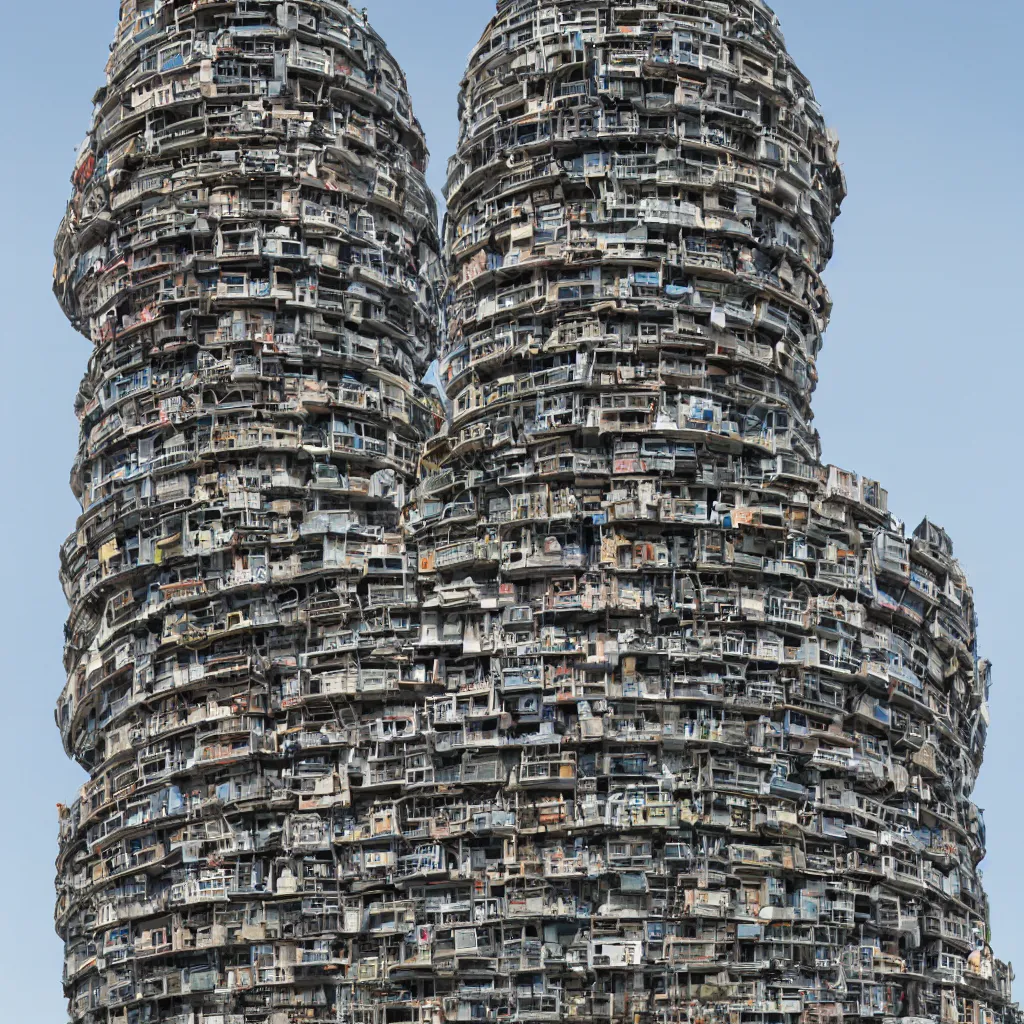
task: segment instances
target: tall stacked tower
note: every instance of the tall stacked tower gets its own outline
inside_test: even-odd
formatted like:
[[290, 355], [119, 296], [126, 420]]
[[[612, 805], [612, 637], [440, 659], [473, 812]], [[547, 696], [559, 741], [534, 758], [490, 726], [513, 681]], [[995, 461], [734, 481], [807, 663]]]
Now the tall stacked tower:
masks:
[[72, 1019], [83, 1024], [285, 1024], [342, 1021], [340, 980], [352, 958], [345, 945], [361, 927], [359, 873], [341, 874], [339, 841], [352, 821], [368, 821], [383, 774], [355, 760], [360, 714], [374, 715], [400, 687], [416, 683], [410, 652], [417, 637], [416, 560], [404, 543], [398, 519], [439, 408], [416, 384], [436, 352], [437, 210], [424, 181], [427, 151], [400, 69], [363, 15], [341, 0], [122, 0], [117, 35], [74, 175], [74, 194], [57, 240], [56, 293], [70, 319], [95, 346], [77, 403], [82, 435], [71, 481], [83, 513], [62, 551], [62, 578], [71, 609], [66, 631], [67, 684], [56, 710], [66, 749], [91, 775], [74, 805], [62, 808], [56, 925], [66, 944], [65, 986]]
[[822, 463], [810, 405], [830, 300], [821, 281], [844, 188], [834, 139], [761, 0], [505, 0], [469, 60], [448, 190], [448, 332], [440, 368], [450, 416], [417, 385], [436, 351], [440, 273], [435, 207], [423, 180], [426, 151], [399, 68], [357, 10], [341, 0], [127, 0], [57, 246], [57, 297], [95, 349], [80, 392], [81, 444], [72, 479], [84, 513], [63, 551], [68, 681], [56, 711], [67, 749], [91, 775], [76, 803], [61, 810], [57, 925], [67, 944], [65, 985], [74, 1024], [826, 1024], [903, 1017], [948, 1024], [1022, 1024], [1010, 1000], [1011, 969], [993, 958], [979, 872], [985, 829], [971, 796], [986, 740], [988, 665], [977, 657], [972, 596], [945, 532], [926, 521], [908, 537], [878, 484]]
[[993, 959], [978, 865], [984, 854], [984, 823], [971, 797], [986, 737], [988, 666], [976, 656], [973, 600], [946, 533], [926, 521], [908, 536], [878, 483], [821, 463], [810, 403], [830, 301], [822, 280], [845, 187], [836, 149], [808, 83], [787, 55], [775, 16], [760, 0], [504, 0], [471, 56], [461, 94], [461, 136], [447, 186], [450, 314], [441, 374], [453, 409], [447, 429], [429, 443], [410, 527], [417, 539], [424, 598], [420, 639], [446, 692], [427, 701], [433, 748], [417, 797], [425, 815], [457, 801], [473, 806], [434, 866], [469, 871], [473, 888], [448, 887], [463, 931], [450, 958], [465, 980], [454, 997], [458, 1020], [801, 1024], [902, 1016], [959, 1024], [1014, 1020], [1008, 967]]

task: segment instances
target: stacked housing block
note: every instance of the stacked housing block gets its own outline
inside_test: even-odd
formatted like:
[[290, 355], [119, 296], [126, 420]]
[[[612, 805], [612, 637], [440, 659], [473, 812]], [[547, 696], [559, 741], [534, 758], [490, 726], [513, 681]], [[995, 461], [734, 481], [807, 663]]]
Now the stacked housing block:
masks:
[[362, 15], [343, 2], [124, 0], [106, 75], [74, 174], [74, 195], [57, 239], [56, 291], [68, 315], [95, 347], [77, 402], [82, 434], [71, 481], [83, 513], [62, 552], [62, 578], [71, 609], [66, 631], [67, 684], [56, 710], [66, 749], [91, 775], [78, 800], [61, 812], [57, 926], [66, 943], [65, 985], [72, 1019], [83, 1024], [273, 1024], [338, 1021], [338, 986], [363, 903], [349, 850], [338, 845], [350, 821], [371, 819], [383, 778], [353, 764], [363, 714], [415, 677], [408, 652], [417, 635], [415, 555], [406, 549], [399, 520], [425, 438], [436, 429], [440, 406], [417, 385], [436, 349], [438, 266], [437, 207], [425, 184], [426, 148], [400, 69]]
[[65, 984], [74, 1024], [825, 1024], [904, 1017], [950, 1024], [1020, 1024], [1007, 967], [993, 957], [980, 875], [985, 826], [970, 798], [986, 739], [988, 667], [976, 652], [973, 598], [945, 533], [927, 521], [908, 535], [877, 483], [822, 463], [810, 405], [830, 300], [821, 280], [846, 184], [811, 88], [787, 55], [775, 16], [758, 0], [504, 0], [468, 62], [448, 187], [446, 336], [439, 370], [449, 414], [417, 384], [437, 351], [441, 273], [424, 146], [399, 69], [358, 11], [339, 0], [127, 0], [57, 246], [57, 296], [95, 349], [78, 403], [83, 435], [72, 479], [84, 513], [63, 551], [69, 680], [56, 711], [67, 749], [91, 774], [76, 803], [61, 810], [57, 923], [67, 947]]
[[[822, 463], [810, 402], [831, 301], [821, 280], [846, 184], [812, 89], [787, 55], [775, 16], [758, 0], [630, 2], [505, 0], [471, 56], [461, 94], [461, 137], [448, 179], [449, 330], [440, 373], [452, 407], [448, 428], [428, 444], [413, 526], [425, 583], [420, 642], [436, 644], [447, 692], [430, 707], [434, 807], [439, 773], [489, 805], [489, 830], [470, 820], [455, 846], [437, 839], [438, 868], [469, 864], [474, 891], [502, 902], [499, 920], [467, 915], [460, 971], [473, 970], [477, 992], [463, 994], [460, 1019], [574, 1020], [672, 1024], [810, 1024], [901, 1016], [958, 1024], [1013, 1021], [1008, 972], [987, 946], [987, 902], [976, 870], [984, 854], [984, 823], [971, 798], [986, 735], [988, 666], [976, 656], [973, 598], [944, 532], [927, 522], [908, 535], [876, 482]], [[497, 781], [487, 790], [475, 779], [453, 773], [464, 748], [490, 748]], [[452, 884], [453, 903], [473, 892]]]

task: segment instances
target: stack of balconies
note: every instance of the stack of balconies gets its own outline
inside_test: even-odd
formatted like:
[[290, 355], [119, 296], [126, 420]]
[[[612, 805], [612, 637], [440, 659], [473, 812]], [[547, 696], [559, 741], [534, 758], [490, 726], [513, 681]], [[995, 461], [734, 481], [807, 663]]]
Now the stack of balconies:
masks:
[[418, 384], [437, 353], [441, 272], [424, 142], [399, 69], [364, 17], [343, 0], [128, 0], [57, 244], [57, 297], [94, 349], [78, 402], [82, 436], [72, 480], [84, 512], [63, 550], [68, 682], [56, 711], [67, 749], [91, 774], [76, 803], [61, 809], [57, 923], [67, 947], [65, 986], [75, 1024], [434, 1024], [481, 1021], [533, 1024], [825, 1024], [902, 1017], [952, 1024], [1019, 1024], [1007, 968], [988, 948], [982, 815], [970, 799], [985, 743], [989, 667], [976, 653], [973, 597], [946, 534], [927, 520], [908, 535], [876, 482], [822, 463], [810, 405], [830, 302], [822, 280], [845, 187], [832, 134], [761, 0], [503, 0], [466, 67], [459, 146], [449, 173], [447, 328], [439, 370], [449, 409]]
[[987, 667], [976, 655], [972, 597], [945, 533], [926, 522], [907, 536], [877, 483], [822, 464], [810, 404], [830, 301], [821, 276], [833, 249], [832, 225], [846, 190], [832, 136], [767, 7], [755, 0], [595, 4], [506, 2], [470, 57], [461, 95], [461, 137], [448, 177], [449, 330], [440, 371], [452, 407], [447, 429], [431, 441], [409, 523], [417, 544], [424, 597], [421, 643], [462, 719], [435, 723], [434, 778], [465, 780], [464, 751], [482, 747], [502, 762], [495, 782], [473, 786], [512, 818], [512, 830], [460, 833], [458, 861], [470, 864], [476, 889], [506, 898], [505, 949], [537, 951], [473, 962], [488, 996], [464, 995], [459, 1019], [488, 1019], [494, 1000], [514, 1019], [803, 1022], [909, 1015], [956, 1024], [1009, 1019], [1009, 972], [987, 948], [987, 907], [976, 869], [985, 849], [981, 815], [970, 799], [985, 739]]
[[415, 556], [400, 528], [400, 512], [415, 481], [421, 444], [437, 427], [440, 405], [417, 384], [436, 351], [439, 264], [435, 203], [424, 181], [427, 151], [398, 66], [360, 13], [335, 0], [214, 4], [125, 2], [91, 130], [78, 156], [72, 200], [57, 240], [56, 290], [63, 308], [95, 348], [77, 400], [82, 438], [71, 481], [83, 513], [62, 552], [62, 578], [71, 609], [66, 632], [68, 683], [57, 706], [66, 748], [91, 774], [77, 801], [62, 810], [57, 925], [67, 944], [66, 988], [73, 1020], [104, 1023], [337, 1021], [337, 978], [351, 962], [344, 937], [358, 930], [337, 864], [343, 817], [370, 814], [376, 795], [359, 795], [359, 714], [383, 706], [413, 678], [412, 653], [419, 634]]

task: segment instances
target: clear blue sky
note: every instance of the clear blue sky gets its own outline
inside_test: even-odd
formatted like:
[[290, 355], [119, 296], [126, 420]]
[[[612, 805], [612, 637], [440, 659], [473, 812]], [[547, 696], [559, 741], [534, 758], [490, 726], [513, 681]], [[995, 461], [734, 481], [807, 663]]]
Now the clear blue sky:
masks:
[[[1014, 175], [1024, 167], [1021, 120], [1024, 2], [1008, 0], [776, 0], [789, 45], [839, 134], [851, 192], [838, 226], [837, 255], [827, 276], [837, 307], [823, 357], [816, 409], [827, 460], [881, 480], [890, 492], [890, 506], [913, 527], [926, 514], [949, 530], [978, 595], [983, 652], [995, 662], [992, 728], [977, 800], [986, 810], [990, 853], [985, 865], [997, 956], [1016, 961], [1024, 979], [1024, 895], [1018, 864], [1024, 848], [1024, 642], [1014, 603], [1024, 582], [1024, 550], [1011, 525], [1013, 508], [1024, 509], [1024, 466], [1013, 438], [1024, 431], [1024, 376], [1018, 315], [1022, 190]], [[114, 28], [118, 0], [51, 0], [46, 4], [5, 2], [6, 57], [0, 69], [5, 100], [0, 181], [6, 242], [0, 254], [5, 359], [2, 446], [4, 493], [0, 625], [7, 736], [0, 748], [0, 879], [0, 1019], [53, 1024], [64, 1022], [60, 945], [51, 928], [57, 801], [73, 799], [81, 774], [63, 758], [51, 710], [63, 682], [61, 650], [65, 605], [56, 579], [58, 546], [73, 527], [76, 509], [66, 483], [77, 440], [72, 401], [87, 358], [87, 343], [70, 330], [50, 294], [51, 238], [62, 213], [75, 148], [82, 138]], [[373, 21], [409, 74], [415, 106], [434, 156], [431, 180], [437, 190], [456, 136], [456, 90], [466, 57], [493, 8], [492, 0], [365, 0]]]

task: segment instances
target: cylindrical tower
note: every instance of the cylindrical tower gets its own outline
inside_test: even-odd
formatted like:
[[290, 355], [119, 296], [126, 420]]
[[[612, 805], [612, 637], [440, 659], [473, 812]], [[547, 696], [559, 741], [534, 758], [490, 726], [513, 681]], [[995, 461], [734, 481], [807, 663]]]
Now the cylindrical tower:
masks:
[[462, 784], [476, 816], [438, 855], [440, 867], [468, 871], [485, 916], [464, 916], [445, 961], [473, 973], [473, 984], [451, 989], [459, 1020], [806, 1023], [903, 1016], [944, 1022], [1010, 1020], [1010, 973], [987, 946], [987, 904], [976, 869], [985, 852], [982, 817], [970, 798], [984, 747], [988, 669], [976, 656], [973, 599], [944, 532], [926, 522], [908, 536], [875, 482], [821, 463], [810, 403], [830, 300], [821, 279], [845, 187], [836, 148], [809, 85], [786, 52], [775, 15], [759, 0], [505, 0], [470, 57], [461, 97], [461, 137], [448, 182], [449, 334], [440, 371], [453, 408], [447, 429], [430, 442], [410, 526], [417, 537], [424, 597], [420, 642], [447, 692], [427, 708], [435, 739], [418, 817], [445, 803], [437, 780]]
[[66, 943], [65, 985], [73, 1021], [89, 1024], [280, 1024], [342, 1021], [337, 985], [351, 961], [350, 939], [362, 926], [357, 875], [338, 870], [353, 822], [370, 821], [376, 790], [392, 778], [356, 755], [360, 718], [378, 719], [391, 695], [414, 680], [416, 560], [400, 532], [399, 516], [416, 473], [421, 441], [436, 429], [438, 407], [417, 384], [435, 354], [439, 271], [435, 204], [424, 182], [427, 153], [400, 68], [360, 12], [343, 0], [122, 0], [116, 39], [74, 174], [74, 194], [57, 240], [56, 294], [70, 319], [95, 347], [76, 403], [82, 430], [71, 482], [83, 513], [62, 551], [62, 578], [71, 610], [66, 629], [67, 683], [56, 712], [67, 750], [91, 775], [75, 804], [61, 809], [57, 926]]

